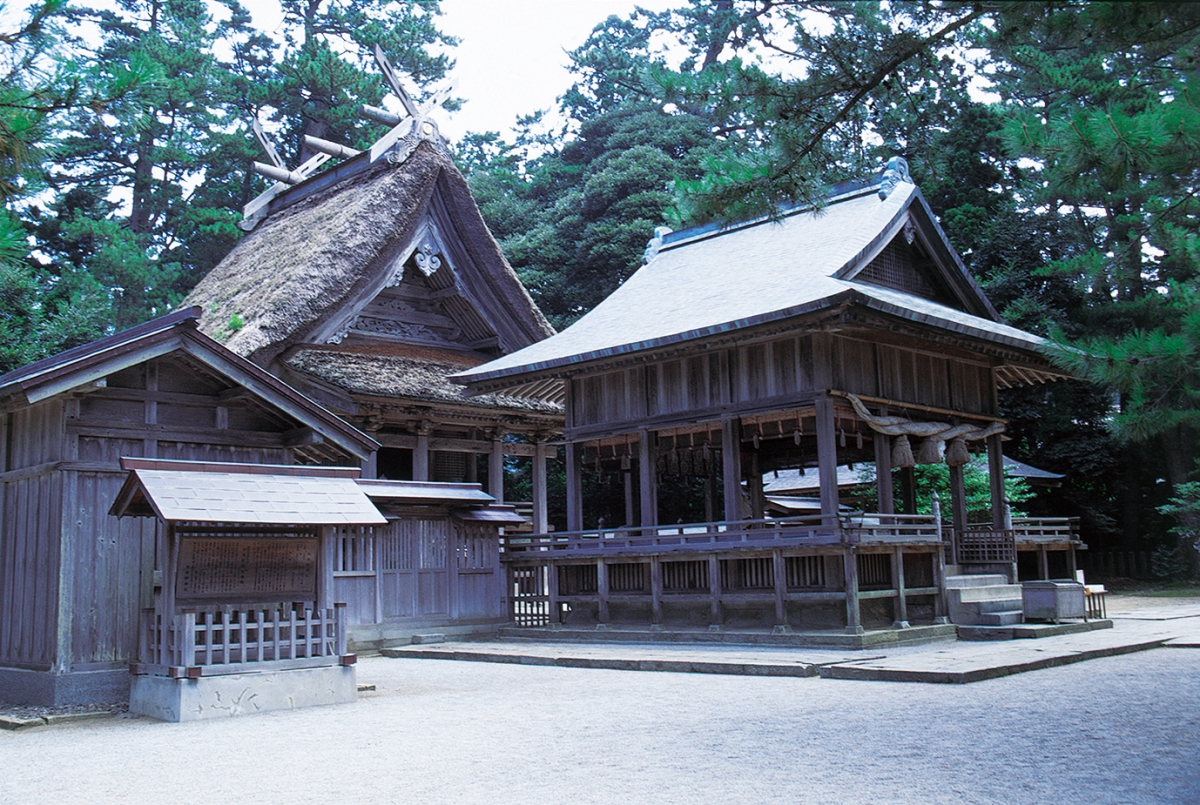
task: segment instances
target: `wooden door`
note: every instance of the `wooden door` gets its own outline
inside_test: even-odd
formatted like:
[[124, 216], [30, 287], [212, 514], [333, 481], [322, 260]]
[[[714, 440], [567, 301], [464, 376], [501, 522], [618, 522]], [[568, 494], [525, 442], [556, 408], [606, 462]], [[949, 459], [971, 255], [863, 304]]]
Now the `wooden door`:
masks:
[[448, 518], [405, 518], [389, 522], [382, 536], [382, 603], [384, 619], [427, 619], [434, 616], [448, 616], [450, 599], [448, 566], [450, 526]]

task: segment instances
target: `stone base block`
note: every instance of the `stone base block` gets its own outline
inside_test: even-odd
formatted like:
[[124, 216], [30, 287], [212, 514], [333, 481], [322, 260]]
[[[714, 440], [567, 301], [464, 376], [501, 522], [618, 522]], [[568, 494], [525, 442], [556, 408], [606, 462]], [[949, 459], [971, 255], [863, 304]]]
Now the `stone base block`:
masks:
[[70, 672], [57, 674], [47, 671], [35, 671], [0, 667], [0, 700], [7, 703], [53, 707], [73, 705], [113, 704], [126, 702], [129, 694], [129, 672], [127, 666], [117, 669]]
[[193, 721], [320, 705], [351, 703], [357, 700], [356, 667], [325, 667], [203, 677], [193, 680], [144, 675], [133, 677], [130, 695], [130, 712], [170, 722]]

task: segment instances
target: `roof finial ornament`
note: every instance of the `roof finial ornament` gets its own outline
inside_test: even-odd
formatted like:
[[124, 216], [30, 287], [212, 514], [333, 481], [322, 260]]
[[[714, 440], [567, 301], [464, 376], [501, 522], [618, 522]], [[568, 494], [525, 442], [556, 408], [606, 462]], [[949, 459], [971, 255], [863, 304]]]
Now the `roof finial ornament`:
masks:
[[880, 200], [886, 199], [900, 182], [911, 182], [908, 163], [903, 157], [893, 156], [888, 161], [883, 171], [879, 192]]
[[371, 147], [369, 160], [372, 164], [385, 155], [390, 164], [400, 164], [408, 158], [422, 139], [444, 148], [445, 142], [429, 115], [449, 99], [456, 86], [453, 82], [437, 91], [422, 105], [418, 106], [405, 89], [380, 46], [376, 44], [374, 57], [387, 83], [404, 108], [404, 115], [395, 115], [387, 110], [365, 105], [360, 110], [361, 115], [370, 119], [387, 124], [394, 127]]
[[647, 264], [657, 255], [663, 244], [663, 238], [673, 231], [670, 227], [664, 226], [659, 226], [654, 229], [654, 236], [649, 241], [643, 255], [642, 263]]

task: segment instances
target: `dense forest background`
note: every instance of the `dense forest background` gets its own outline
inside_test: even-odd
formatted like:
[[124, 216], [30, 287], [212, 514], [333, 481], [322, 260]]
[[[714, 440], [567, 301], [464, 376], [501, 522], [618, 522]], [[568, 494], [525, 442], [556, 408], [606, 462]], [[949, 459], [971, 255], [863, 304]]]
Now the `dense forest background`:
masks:
[[[1083, 379], [1004, 393], [1012, 457], [1069, 476], [1063, 487], [1025, 503], [1035, 513], [1080, 515], [1093, 548], [1153, 550], [1161, 575], [1181, 574], [1194, 559], [1200, 507], [1196, 446], [1200, 416], [1200, 96], [1200, 5], [1150, 2], [819, 2], [815, 0], [682, 0], [676, 10], [605, 19], [570, 57], [575, 78], [553, 119], [533, 109], [510, 140], [492, 132], [469, 133], [455, 148], [485, 218], [542, 309], [561, 328], [595, 305], [633, 272], [654, 229], [769, 214], [783, 204], [818, 203], [830, 183], [875, 172], [889, 156], [902, 155], [964, 260], [1008, 321], [1058, 342], [1057, 359]], [[286, 17], [281, 41], [256, 30], [238, 0], [39, 0], [0, 34], [0, 372], [168, 311], [237, 242], [241, 207], [266, 186], [248, 167], [262, 155], [247, 127], [256, 118], [267, 124], [286, 162], [299, 163], [303, 133], [363, 148], [381, 133], [355, 114], [360, 103], [381, 104], [384, 87], [369, 56], [376, 44], [421, 93], [449, 74], [455, 40], [439, 31], [437, 0], [279, 0]]]

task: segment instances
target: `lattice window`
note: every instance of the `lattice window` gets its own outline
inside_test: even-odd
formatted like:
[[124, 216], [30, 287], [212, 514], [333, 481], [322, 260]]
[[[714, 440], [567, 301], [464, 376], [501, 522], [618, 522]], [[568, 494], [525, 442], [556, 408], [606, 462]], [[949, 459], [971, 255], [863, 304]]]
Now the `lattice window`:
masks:
[[722, 560], [721, 566], [722, 578], [722, 588], [726, 590], [757, 590], [774, 588], [774, 570], [773, 561], [770, 557], [759, 558], [728, 560]]
[[441, 524], [431, 524], [421, 529], [419, 536], [419, 569], [445, 569], [447, 562], [447, 536], [444, 530], [437, 526]]
[[860, 589], [888, 589], [892, 587], [892, 570], [890, 554], [858, 554], [857, 558]]
[[938, 300], [941, 296], [923, 268], [928, 261], [915, 253], [915, 249], [898, 237], [892, 241], [870, 264], [855, 276], [854, 280], [876, 284], [899, 291], [932, 300]]
[[676, 561], [674, 562], [662, 562], [661, 567], [664, 592], [670, 592], [708, 591], [709, 587], [708, 561]]
[[559, 567], [559, 594], [566, 596], [595, 594], [598, 590], [598, 571], [595, 564], [586, 565], [567, 565]]
[[433, 480], [445, 482], [462, 482], [466, 480], [467, 459], [468, 454], [464, 453], [439, 451], [433, 453]]
[[336, 542], [334, 562], [334, 573], [366, 573], [375, 571], [375, 545], [374, 528], [369, 526], [343, 526], [336, 529]]
[[824, 588], [826, 584], [825, 563], [823, 556], [794, 556], [785, 558], [785, 568], [787, 587], [791, 589], [802, 588]]
[[387, 532], [382, 537], [382, 561], [384, 570], [411, 570], [413, 565], [411, 541], [407, 533], [400, 530], [399, 523], [392, 523]]
[[458, 568], [464, 570], [480, 570], [494, 568], [497, 557], [497, 539], [493, 528], [476, 525], [467, 525], [460, 528], [457, 533], [457, 544], [456, 548]]
[[645, 593], [648, 588], [648, 565], [640, 563], [624, 563], [609, 565], [609, 587], [611, 593]]

